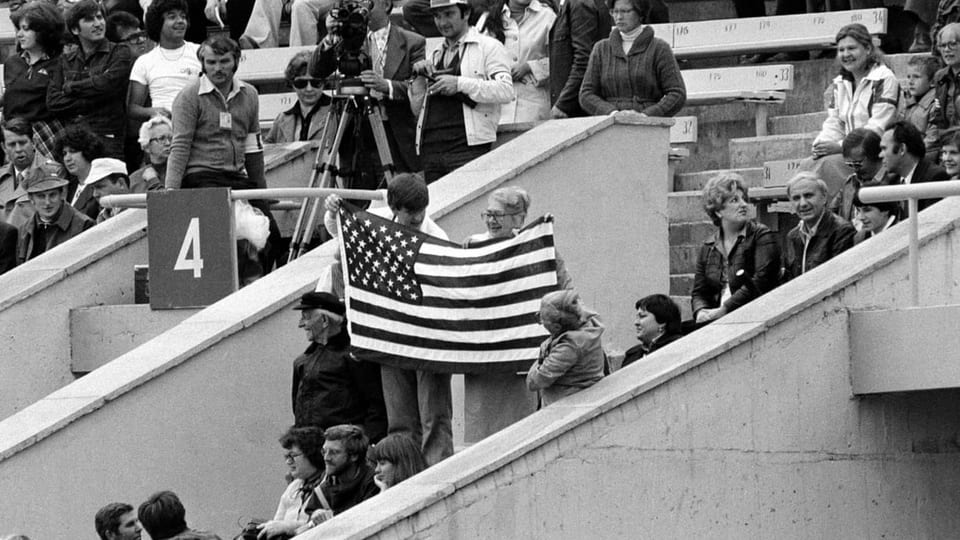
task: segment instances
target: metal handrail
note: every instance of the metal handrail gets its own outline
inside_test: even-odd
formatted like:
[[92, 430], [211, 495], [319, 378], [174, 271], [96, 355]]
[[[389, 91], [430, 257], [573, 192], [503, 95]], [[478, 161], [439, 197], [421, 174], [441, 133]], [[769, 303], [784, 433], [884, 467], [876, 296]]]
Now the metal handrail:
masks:
[[[381, 190], [340, 189], [335, 188], [268, 188], [264, 189], [254, 189], [232, 190], [230, 194], [232, 200], [269, 199], [296, 199], [325, 197], [332, 194], [336, 194], [345, 199], [366, 200], [385, 200], [386, 196], [385, 191]], [[112, 208], [146, 208], [147, 193], [137, 193], [135, 194], [109, 195], [102, 197], [99, 202], [101, 207]]]
[[909, 259], [911, 295], [911, 305], [915, 307], [919, 305], [919, 247], [918, 200], [923, 199], [939, 198], [960, 195], [960, 180], [945, 181], [914, 184], [881, 186], [863, 187], [858, 192], [859, 200], [865, 204], [888, 202], [908, 201], [909, 245], [908, 255]]

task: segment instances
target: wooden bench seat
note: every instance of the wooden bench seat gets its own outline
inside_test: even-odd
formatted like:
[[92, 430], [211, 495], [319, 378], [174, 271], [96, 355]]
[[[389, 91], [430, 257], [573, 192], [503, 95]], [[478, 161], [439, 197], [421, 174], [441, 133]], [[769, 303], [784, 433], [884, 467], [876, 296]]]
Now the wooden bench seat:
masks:
[[677, 58], [689, 58], [803, 50], [827, 49], [833, 47], [837, 31], [844, 25], [858, 23], [865, 25], [871, 34], [878, 35], [887, 33], [887, 8], [867, 9], [747, 18], [670, 23], [652, 25], [656, 36], [670, 44]]

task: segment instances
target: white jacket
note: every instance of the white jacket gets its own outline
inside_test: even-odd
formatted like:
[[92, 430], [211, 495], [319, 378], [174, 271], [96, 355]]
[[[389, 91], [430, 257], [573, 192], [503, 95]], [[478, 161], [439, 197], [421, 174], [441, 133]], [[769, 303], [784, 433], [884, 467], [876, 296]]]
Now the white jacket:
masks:
[[835, 78], [825, 94], [828, 116], [814, 142], [841, 142], [848, 133], [854, 129], [862, 127], [869, 129], [880, 135], [895, 121], [900, 93], [899, 81], [894, 73], [885, 65], [879, 64], [874, 66], [861, 82], [860, 86], [854, 90], [852, 80], [840, 74]]
[[[467, 143], [472, 146], [494, 142], [500, 115], [500, 105], [511, 102], [515, 97], [510, 70], [510, 62], [504, 46], [498, 40], [480, 34], [474, 27], [470, 27], [467, 33], [459, 42], [460, 66], [461, 75], [458, 77], [457, 90], [465, 94], [478, 104], [473, 108], [462, 104]], [[426, 105], [429, 100], [429, 95], [425, 100], [420, 112], [417, 125], [417, 148], [419, 154]], [[442, 47], [434, 51], [431, 61], [435, 66], [443, 51]]]

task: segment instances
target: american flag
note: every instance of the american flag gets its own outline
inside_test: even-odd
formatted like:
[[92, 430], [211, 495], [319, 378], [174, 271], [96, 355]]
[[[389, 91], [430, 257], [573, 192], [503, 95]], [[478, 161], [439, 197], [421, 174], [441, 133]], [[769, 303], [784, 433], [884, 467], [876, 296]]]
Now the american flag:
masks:
[[343, 204], [339, 215], [340, 239], [351, 342], [364, 359], [411, 369], [468, 373], [525, 369], [538, 357], [539, 345], [548, 335], [535, 319], [543, 295], [557, 289], [556, 262], [552, 222], [541, 217], [510, 239], [466, 248]]

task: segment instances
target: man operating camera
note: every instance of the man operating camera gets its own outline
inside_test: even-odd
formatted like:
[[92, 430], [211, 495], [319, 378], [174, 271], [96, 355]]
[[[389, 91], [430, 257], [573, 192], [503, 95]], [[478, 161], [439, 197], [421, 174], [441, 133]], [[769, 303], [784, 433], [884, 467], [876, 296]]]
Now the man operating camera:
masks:
[[[316, 48], [308, 72], [312, 77], [331, 80], [336, 85], [349, 83], [346, 79], [357, 79], [369, 91], [373, 106], [378, 107], [382, 117], [390, 152], [397, 172], [416, 172], [422, 168], [414, 146], [416, 123], [408, 96], [408, 82], [413, 76], [412, 67], [414, 63], [425, 58], [425, 38], [389, 23], [389, 11], [392, 7], [392, 0], [343, 1], [326, 17], [327, 35]], [[369, 121], [362, 119], [349, 127], [340, 148], [341, 176], [347, 177], [347, 187], [373, 189], [382, 186], [383, 170]], [[348, 86], [343, 86], [344, 94], [349, 93]]]

